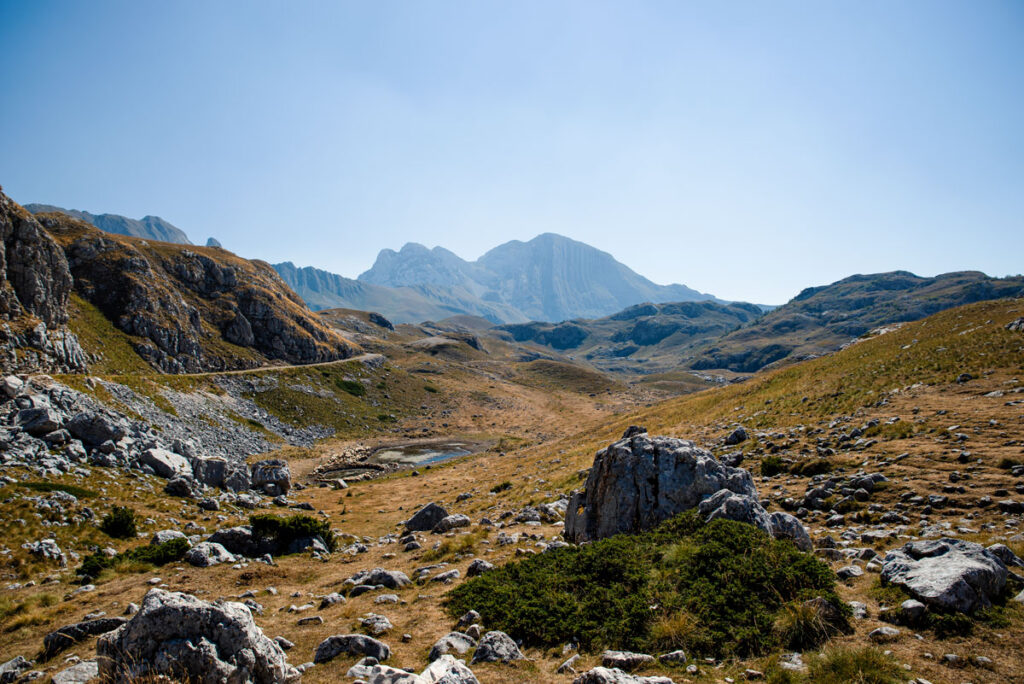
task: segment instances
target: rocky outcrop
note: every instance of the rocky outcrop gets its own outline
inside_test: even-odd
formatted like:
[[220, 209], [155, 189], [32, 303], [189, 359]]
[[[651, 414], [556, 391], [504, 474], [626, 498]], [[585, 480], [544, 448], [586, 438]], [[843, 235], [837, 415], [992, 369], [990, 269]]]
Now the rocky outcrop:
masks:
[[788, 539], [804, 552], [812, 549], [811, 539], [799, 520], [788, 513], [778, 512], [770, 514], [763, 508], [749, 471], [728, 466], [716, 460], [712, 454], [688, 441], [673, 438], [649, 436], [643, 427], [631, 426], [618, 441], [597, 453], [583, 490], [572, 495], [566, 512], [564, 536], [570, 541], [578, 543], [624, 533], [646, 530], [684, 511], [696, 508], [704, 520], [727, 519], [750, 524], [779, 539]]
[[648, 529], [681, 512], [694, 508], [706, 498], [724, 490], [756, 499], [757, 493], [749, 471], [722, 465], [707, 451], [688, 441], [666, 437], [651, 437], [644, 431], [630, 429], [625, 437], [598, 452], [585, 484], [584, 491], [572, 494], [566, 515], [565, 538], [573, 543], [607, 537], [619, 533]]
[[472, 659], [473, 664], [480, 662], [507, 662], [526, 659], [510, 636], [500, 631], [489, 631], [482, 637]]
[[1008, 572], [1004, 563], [997, 554], [976, 543], [950, 538], [909, 542], [899, 549], [888, 552], [882, 563], [881, 582], [902, 587], [925, 604], [964, 613], [971, 613], [991, 605], [993, 599], [1000, 595], [1006, 586]]
[[168, 373], [212, 371], [259, 366], [269, 359], [301, 364], [348, 358], [355, 348], [312, 314], [268, 264], [241, 259], [223, 249], [173, 245], [108, 234], [62, 213], [38, 214], [37, 219], [63, 249], [76, 293], [93, 305], [120, 330], [136, 338], [135, 351], [150, 364]]
[[301, 675], [288, 664], [283, 650], [256, 625], [248, 608], [238, 602], [208, 603], [190, 595], [153, 589], [146, 594], [140, 609], [128, 623], [98, 640], [99, 674], [104, 681], [125, 683], [145, 677], [168, 677], [175, 680], [209, 684], [224, 682], [251, 682], [255, 684], [275, 684], [298, 681]]
[[72, 290], [72, 276], [63, 251], [29, 212], [0, 192], [0, 320], [0, 359], [6, 372], [77, 372], [85, 370], [87, 358], [76, 337], [66, 329], [69, 297]]

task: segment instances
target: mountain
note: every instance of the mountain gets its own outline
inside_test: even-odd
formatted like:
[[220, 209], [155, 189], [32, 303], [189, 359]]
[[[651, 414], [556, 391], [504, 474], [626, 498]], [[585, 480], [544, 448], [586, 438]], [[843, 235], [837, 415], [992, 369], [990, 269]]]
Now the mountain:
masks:
[[33, 214], [58, 212], [67, 215], [90, 224], [108, 233], [181, 244], [192, 244], [183, 231], [161, 218], [154, 216], [146, 216], [141, 219], [133, 219], [114, 214], [103, 214], [95, 215], [85, 211], [71, 210], [44, 204], [28, 204], [23, 207]]
[[610, 316], [597, 319], [576, 319], [556, 324], [535, 322], [497, 326], [490, 333], [504, 332], [517, 342], [533, 342], [586, 361], [600, 370], [611, 373], [648, 374], [671, 371], [682, 367], [693, 355], [693, 349], [761, 316], [763, 312], [757, 305], [743, 303], [723, 304], [709, 301], [634, 305]]
[[1024, 277], [992, 278], [983, 273], [971, 271], [948, 273], [931, 278], [918, 276], [905, 270], [885, 273], [851, 276], [826, 286], [805, 289], [791, 301], [707, 346], [689, 366], [696, 370], [725, 369], [737, 372], [754, 372], [772, 363], [810, 358], [834, 351], [851, 340], [879, 327], [914, 321], [955, 306], [998, 298], [1024, 296]]
[[431, 285], [421, 285], [414, 287], [388, 287], [351, 279], [323, 270], [310, 267], [296, 267], [291, 261], [272, 265], [285, 282], [314, 310], [344, 308], [378, 312], [397, 323], [411, 323], [448, 318], [454, 315], [473, 315], [485, 318], [493, 323], [525, 320], [524, 316], [511, 308], [500, 304], [486, 302], [459, 288], [448, 288]]
[[430, 287], [453, 289], [463, 301], [470, 296], [514, 309], [522, 320], [561, 321], [576, 318], [595, 318], [609, 315], [628, 306], [644, 302], [654, 302], [714, 300], [711, 296], [681, 285], [658, 285], [634, 272], [607, 253], [580, 242], [552, 233], [545, 233], [527, 242], [511, 241], [492, 249], [475, 262], [467, 262], [448, 250], [438, 247], [431, 249], [411, 242], [397, 252], [389, 249], [381, 251], [373, 267], [359, 276], [359, 281], [389, 287]]
[[13, 226], [15, 242], [8, 251], [5, 285], [20, 294], [21, 308], [50, 327], [66, 324], [95, 362], [108, 370], [152, 366], [168, 374], [260, 367], [273, 360], [297, 365], [352, 357], [357, 348], [313, 314], [267, 263], [243, 259], [219, 248], [194, 247], [111, 234], [61, 212], [30, 214], [0, 193], [0, 227]]

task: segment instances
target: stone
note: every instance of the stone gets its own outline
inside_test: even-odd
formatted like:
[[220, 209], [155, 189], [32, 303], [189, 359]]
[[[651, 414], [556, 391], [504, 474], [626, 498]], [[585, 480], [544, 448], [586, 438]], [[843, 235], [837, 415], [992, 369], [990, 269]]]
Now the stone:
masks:
[[111, 618], [99, 618], [66, 625], [46, 635], [43, 641], [43, 650], [44, 658], [48, 659], [69, 648], [86, 638], [110, 632], [122, 626], [126, 622], [125, 618], [115, 617]]
[[162, 677], [205, 684], [224, 682], [251, 682], [255, 684], [278, 684], [298, 682], [300, 673], [288, 664], [283, 650], [256, 625], [248, 608], [235, 602], [209, 603], [188, 594], [151, 589], [144, 598], [139, 612], [117, 630], [101, 637], [97, 643], [100, 677], [115, 684], [123, 684], [143, 678]]
[[192, 468], [187, 459], [173, 452], [164, 449], [153, 448], [143, 451], [139, 458], [140, 463], [150, 467], [158, 476], [169, 479], [179, 476], [192, 477]]
[[382, 642], [369, 636], [359, 634], [332, 635], [319, 644], [314, 655], [314, 662], [318, 664], [328, 662], [338, 656], [343, 654], [359, 656], [369, 656], [381, 661], [387, 660], [390, 656], [390, 648]]
[[473, 560], [468, 567], [466, 573], [467, 577], [475, 577], [493, 569], [495, 566], [491, 563], [483, 559], [478, 558]]
[[1006, 584], [1008, 572], [1002, 560], [994, 553], [975, 543], [951, 538], [908, 542], [902, 548], [887, 552], [883, 562], [881, 576], [882, 584], [893, 584], [905, 588], [915, 598], [926, 604], [964, 613], [971, 613], [991, 605], [993, 599], [1001, 594]]
[[603, 652], [601, 657], [602, 665], [609, 668], [616, 668], [627, 671], [631, 671], [652, 663], [656, 660], [652, 655], [623, 651], [607, 650]]
[[150, 540], [150, 545], [157, 545], [165, 543], [175, 539], [188, 539], [185, 534], [177, 530], [161, 530], [154, 533]]
[[0, 664], [0, 684], [11, 684], [17, 680], [22, 673], [31, 669], [32, 663], [20, 655]]
[[632, 675], [617, 668], [595, 667], [574, 679], [572, 684], [674, 684], [670, 678], [660, 676], [642, 677]]
[[21, 393], [25, 383], [16, 376], [9, 375], [0, 379], [0, 390], [8, 399], [12, 399], [16, 397]]
[[61, 415], [47, 405], [42, 407], [22, 409], [17, 413], [16, 422], [23, 430], [33, 436], [40, 437], [57, 430], [61, 428]]
[[463, 628], [473, 624], [479, 623], [481, 619], [481, 615], [475, 610], [471, 610], [461, 616], [456, 625], [456, 629]]
[[399, 571], [392, 571], [377, 567], [369, 571], [363, 570], [346, 580], [344, 583], [355, 587], [360, 586], [383, 587], [391, 589], [398, 589], [410, 585], [411, 581], [406, 574]]
[[856, 565], [850, 565], [841, 568], [835, 572], [838, 578], [845, 580], [854, 579], [863, 576], [864, 570], [860, 567]]
[[346, 598], [339, 593], [333, 592], [323, 597], [319, 605], [319, 609], [321, 610], [337, 604], [346, 603]]
[[887, 626], [883, 626], [875, 629], [868, 634], [868, 638], [875, 643], [888, 643], [894, 641], [900, 637], [900, 630], [896, 628]]
[[170, 478], [163, 491], [170, 496], [193, 499], [200, 497], [202, 493], [202, 486], [189, 476], [177, 475]]
[[432, 662], [446, 654], [453, 653], [464, 655], [477, 646], [477, 641], [466, 634], [459, 632], [451, 632], [440, 639], [432, 646], [427, 659]]
[[580, 654], [576, 653], [562, 663], [556, 670], [556, 674], [576, 674], [575, 665], [580, 659]]
[[927, 607], [921, 602], [914, 599], [907, 599], [901, 603], [900, 610], [901, 618], [908, 623], [914, 623], [920, 620], [927, 611]]
[[127, 433], [124, 427], [117, 422], [101, 413], [88, 411], [76, 414], [67, 423], [67, 428], [72, 436], [80, 440], [89, 447], [97, 446], [107, 441], [118, 442], [125, 437]]
[[218, 543], [206, 541], [195, 545], [185, 554], [184, 559], [192, 565], [199, 567], [208, 567], [222, 563], [234, 563], [236, 559], [225, 547]]
[[813, 544], [808, 533], [800, 521], [793, 515], [783, 512], [774, 512], [769, 515], [773, 536], [778, 539], [790, 539], [800, 551], [810, 552], [813, 548]]
[[423, 531], [431, 531], [440, 521], [448, 516], [447, 511], [441, 506], [436, 503], [432, 502], [424, 506], [419, 510], [407, 521], [405, 526], [406, 532]]
[[57, 561], [62, 567], [67, 565], [66, 557], [54, 539], [46, 538], [33, 542], [22, 544], [22, 547], [38, 558], [49, 561]]
[[489, 631], [481, 639], [471, 662], [474, 664], [478, 662], [508, 662], [525, 659], [515, 642], [506, 633], [499, 631]]
[[732, 446], [740, 444], [748, 439], [747, 433], [744, 427], [741, 426], [734, 429], [725, 439], [725, 444]]
[[471, 523], [470, 518], [463, 514], [454, 514], [442, 518], [434, 527], [432, 531], [435, 533], [444, 533], [462, 527], [468, 527]]
[[663, 663], [666, 663], [672, 665], [679, 665], [685, 663], [687, 659], [686, 653], [682, 650], [675, 650], [658, 656], [658, 660]]
[[564, 533], [567, 540], [575, 543], [608, 537], [621, 532], [633, 532], [650, 528], [679, 513], [696, 507], [700, 502], [723, 489], [756, 499], [757, 493], [750, 472], [722, 465], [707, 451], [698, 447], [692, 442], [666, 437], [654, 437], [641, 433], [619, 440], [598, 452], [582, 491], [573, 493], [567, 508]]
[[393, 628], [393, 624], [385, 616], [371, 613], [360, 619], [360, 623], [363, 628], [373, 636], [378, 636], [387, 632]]
[[286, 495], [291, 490], [291, 475], [289, 467], [286, 461], [279, 459], [268, 459], [252, 464], [250, 468], [251, 488], [263, 491], [270, 496]]
[[51, 680], [51, 684], [84, 684], [98, 677], [99, 668], [97, 660], [92, 659], [79, 662], [53, 675]]
[[698, 505], [698, 510], [707, 522], [720, 518], [749, 524], [761, 529], [769, 534], [773, 533], [772, 523], [767, 513], [760, 504], [756, 496], [738, 494], [729, 490], [721, 490]]

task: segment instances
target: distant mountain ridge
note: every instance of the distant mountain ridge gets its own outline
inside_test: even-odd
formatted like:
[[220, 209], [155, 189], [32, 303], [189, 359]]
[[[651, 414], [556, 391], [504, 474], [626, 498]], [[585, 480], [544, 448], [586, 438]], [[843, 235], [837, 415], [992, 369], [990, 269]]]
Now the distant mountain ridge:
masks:
[[922, 319], [940, 311], [965, 304], [1008, 297], [1024, 297], [1024, 276], [994, 278], [977, 271], [954, 272], [923, 278], [905, 270], [883, 273], [854, 275], [825, 286], [807, 288], [786, 304], [707, 345], [689, 366], [698, 370], [726, 369], [736, 372], [754, 372], [773, 363], [798, 360], [835, 351], [842, 345], [878, 327]]
[[373, 267], [358, 277], [360, 282], [387, 287], [411, 287], [431, 300], [446, 292], [454, 296], [448, 305], [465, 306], [470, 302], [478, 309], [455, 312], [482, 315], [494, 321], [490, 315], [480, 313], [479, 308], [488, 305], [501, 315], [500, 323], [534, 320], [556, 322], [577, 318], [599, 318], [643, 302], [716, 301], [714, 297], [681, 285], [658, 285], [631, 270], [611, 255], [584, 243], [552, 233], [544, 233], [527, 242], [510, 241], [492, 249], [475, 262], [467, 262], [442, 246], [429, 249], [417, 243], [407, 243], [400, 251], [381, 250]]
[[160, 217], [147, 215], [141, 219], [132, 219], [118, 214], [102, 214], [96, 215], [85, 211], [65, 209], [57, 206], [35, 203], [23, 205], [25, 209], [34, 214], [55, 212], [67, 215], [90, 224], [106, 232], [115, 234], [180, 244], [192, 244], [185, 232]]

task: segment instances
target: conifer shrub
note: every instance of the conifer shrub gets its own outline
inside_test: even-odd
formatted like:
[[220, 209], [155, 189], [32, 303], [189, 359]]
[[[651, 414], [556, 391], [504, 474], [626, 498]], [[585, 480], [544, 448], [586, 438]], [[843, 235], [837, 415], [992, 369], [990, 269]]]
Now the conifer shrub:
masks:
[[120, 539], [129, 539], [137, 537], [137, 527], [136, 516], [133, 510], [129, 508], [120, 506], [115, 506], [110, 513], [106, 514], [103, 518], [100, 525], [100, 530], [109, 536]]
[[282, 517], [266, 514], [250, 516], [249, 520], [254, 536], [273, 540], [278, 549], [277, 555], [283, 554], [293, 541], [316, 537], [320, 539], [329, 552], [333, 553], [337, 547], [337, 541], [328, 521], [301, 514], [286, 517]]

